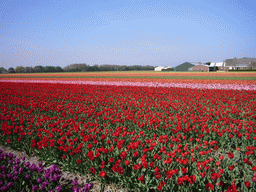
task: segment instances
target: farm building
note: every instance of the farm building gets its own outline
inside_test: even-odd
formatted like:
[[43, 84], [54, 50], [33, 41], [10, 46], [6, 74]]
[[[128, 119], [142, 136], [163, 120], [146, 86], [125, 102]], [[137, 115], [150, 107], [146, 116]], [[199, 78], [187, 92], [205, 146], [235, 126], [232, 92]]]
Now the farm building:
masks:
[[187, 70], [192, 71], [205, 71], [206, 72], [210, 71], [210, 66], [209, 65], [205, 65], [201, 64], [202, 65], [197, 65], [192, 67]]
[[256, 69], [256, 58], [243, 58], [239, 59], [233, 58], [235, 59], [226, 59], [226, 67], [228, 67], [228, 69], [234, 69], [238, 70], [243, 69]]
[[194, 66], [196, 66], [188, 62], [186, 62], [184, 63], [179, 65], [175, 67], [176, 71], [188, 71], [188, 69]]
[[225, 64], [227, 63], [223, 62], [211, 62], [210, 67], [216, 67], [217, 70], [224, 70]]
[[223, 71], [226, 70], [224, 71], [228, 70], [228, 67], [226, 67], [226, 62], [211, 62], [210, 67], [210, 71], [215, 71], [220, 70], [218, 71]]
[[163, 71], [161, 70], [165, 68], [165, 67], [159, 66], [155, 68], [154, 71]]
[[174, 71], [174, 68], [168, 66], [163, 69], [161, 70], [164, 71]]

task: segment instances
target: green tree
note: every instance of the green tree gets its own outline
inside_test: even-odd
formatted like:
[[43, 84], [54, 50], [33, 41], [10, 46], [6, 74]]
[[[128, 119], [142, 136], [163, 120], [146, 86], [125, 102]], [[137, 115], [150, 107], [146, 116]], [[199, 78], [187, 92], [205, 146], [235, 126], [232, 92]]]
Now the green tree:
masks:
[[100, 69], [98, 65], [93, 65], [95, 66], [89, 66], [87, 69], [87, 71], [100, 71]]
[[33, 73], [33, 68], [31, 67], [25, 67], [25, 72], [28, 73]]
[[18, 66], [15, 68], [15, 72], [18, 73], [24, 73], [25, 72], [25, 68], [22, 66]]
[[47, 66], [42, 68], [45, 69], [42, 71], [47, 72], [55, 72], [55, 67], [53, 66]]
[[87, 69], [89, 66], [87, 64], [83, 63], [81, 64], [72, 64], [67, 66], [63, 68], [63, 71], [70, 72], [76, 72], [83, 71], [87, 71]]
[[55, 68], [55, 72], [63, 72], [63, 70], [60, 66], [56, 66]]
[[37, 73], [44, 72], [43, 66], [39, 65], [34, 67], [34, 71]]
[[8, 70], [8, 73], [15, 73], [15, 69], [12, 67], [11, 66]]
[[154, 66], [146, 65], [147, 66], [143, 66], [143, 70], [154, 70], [155, 67]]
[[99, 67], [101, 72], [102, 71], [114, 71], [115, 70], [115, 66], [114, 65], [110, 65], [106, 64], [104, 65], [100, 65]]
[[7, 71], [4, 67], [0, 67], [0, 73], [7, 73]]

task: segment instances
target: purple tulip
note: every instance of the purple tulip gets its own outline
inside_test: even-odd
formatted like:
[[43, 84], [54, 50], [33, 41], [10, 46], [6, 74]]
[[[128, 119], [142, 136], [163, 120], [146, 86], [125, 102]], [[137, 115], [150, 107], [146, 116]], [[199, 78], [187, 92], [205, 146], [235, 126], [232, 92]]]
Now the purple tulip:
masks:
[[19, 172], [22, 173], [24, 170], [24, 168], [19, 168]]
[[13, 186], [13, 182], [9, 182], [7, 185], [7, 188], [9, 188]]
[[61, 174], [62, 173], [58, 168], [58, 166], [54, 164], [54, 165], [51, 166], [49, 170], [51, 173], [56, 173]]
[[38, 185], [33, 185], [32, 187], [32, 191], [37, 191], [38, 187]]
[[26, 175], [25, 177], [28, 181], [30, 179], [30, 175]]
[[23, 159], [21, 160], [25, 161], [25, 156], [24, 156], [20, 158]]
[[18, 164], [20, 163], [20, 159], [19, 158], [15, 158], [15, 163]]
[[44, 168], [40, 167], [36, 170], [38, 170], [38, 173], [43, 173], [44, 172]]
[[6, 170], [1, 173], [4, 175], [8, 174], [8, 171]]
[[40, 188], [41, 190], [45, 190], [46, 189], [46, 185], [42, 184]]
[[49, 178], [51, 182], [55, 181], [55, 178], [51, 175], [50, 174]]
[[18, 176], [14, 176], [13, 179], [15, 181], [19, 180], [18, 179]]
[[2, 171], [6, 169], [6, 166], [4, 165], [0, 167], [2, 168], [1, 169]]
[[48, 179], [50, 176], [50, 174], [46, 173], [42, 176], [46, 179]]
[[89, 189], [89, 185], [87, 183], [84, 187], [85, 190], [88, 190]]
[[52, 177], [54, 177], [54, 180], [58, 181], [61, 177], [61, 175], [56, 174]]
[[8, 179], [11, 178], [12, 175], [10, 174], [6, 174], [6, 175]]
[[37, 183], [41, 183], [42, 182], [42, 178], [38, 178], [37, 181]]
[[71, 183], [75, 186], [79, 184], [77, 179], [76, 179]]
[[43, 162], [42, 161], [38, 163], [38, 166], [41, 167], [43, 166]]
[[75, 187], [71, 190], [74, 192], [81, 192], [81, 189], [76, 187]]
[[30, 169], [36, 171], [37, 170], [37, 166], [35, 164], [31, 164], [33, 165], [30, 165]]
[[50, 171], [53, 172], [54, 172], [57, 167], [54, 163], [50, 168]]
[[88, 189], [92, 189], [93, 187], [93, 183], [89, 183], [88, 185]]
[[26, 162], [23, 164], [27, 167], [30, 167], [31, 166], [30, 162]]
[[[16, 171], [19, 167], [19, 165], [14, 165], [12, 168], [13, 171]], [[17, 168], [17, 166], [18, 166], [18, 167]]]
[[84, 188], [86, 191], [93, 188], [93, 184], [91, 183], [87, 184], [84, 186]]
[[11, 160], [14, 156], [14, 154], [13, 153], [9, 153], [9, 157]]
[[60, 192], [62, 189], [60, 184], [59, 186], [55, 188], [57, 191], [58, 192]]
[[43, 182], [43, 185], [48, 186], [49, 184], [48, 180], [47, 180]]
[[16, 171], [15, 170], [14, 175], [19, 175], [19, 173], [20, 172]]
[[7, 190], [7, 186], [5, 185], [3, 185], [0, 189], [2, 191], [3, 191]]

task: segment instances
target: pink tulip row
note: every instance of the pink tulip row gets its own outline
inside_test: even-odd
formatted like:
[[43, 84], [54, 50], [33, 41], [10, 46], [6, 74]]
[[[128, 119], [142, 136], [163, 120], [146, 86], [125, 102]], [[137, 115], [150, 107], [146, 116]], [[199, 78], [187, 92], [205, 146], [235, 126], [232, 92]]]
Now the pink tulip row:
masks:
[[117, 82], [91, 81], [75, 81], [55, 80], [17, 80], [13, 79], [9, 80], [3, 79], [0, 82], [14, 82], [35, 83], [52, 83], [73, 84], [81, 84], [100, 85], [104, 85], [125, 86], [138, 86], [159, 87], [173, 87], [182, 88], [203, 89], [216, 89], [235, 90], [256, 90], [256, 85], [252, 85], [234, 84], [208, 84], [188, 83], [165, 83], [145, 82]]

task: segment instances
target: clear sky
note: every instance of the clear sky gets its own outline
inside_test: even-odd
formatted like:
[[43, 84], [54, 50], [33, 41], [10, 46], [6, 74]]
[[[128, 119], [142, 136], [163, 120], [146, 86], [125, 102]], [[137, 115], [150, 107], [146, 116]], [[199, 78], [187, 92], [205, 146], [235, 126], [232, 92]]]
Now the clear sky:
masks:
[[75, 63], [85, 63], [91, 65], [97, 64], [140, 65], [167, 66], [176, 66], [184, 62], [220, 62], [228, 58], [256, 57], [256, 0], [250, 0], [123, 0], [0, 0], [0, 67], [6, 68], [20, 66], [59, 66], [63, 67]]

